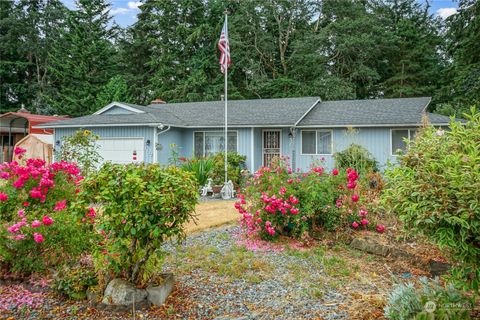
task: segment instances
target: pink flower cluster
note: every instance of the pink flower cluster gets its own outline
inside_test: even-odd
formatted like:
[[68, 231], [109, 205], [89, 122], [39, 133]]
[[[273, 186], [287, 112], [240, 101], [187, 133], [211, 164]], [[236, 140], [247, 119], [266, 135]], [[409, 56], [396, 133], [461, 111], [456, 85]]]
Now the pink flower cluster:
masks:
[[20, 147], [16, 147], [14, 150], [14, 154], [20, 159], [22, 159], [23, 155], [26, 153], [26, 149]]
[[[43, 208], [39, 211], [46, 211], [58, 212], [66, 209], [67, 203], [66, 199], [55, 202], [55, 205], [51, 204], [52, 207], [45, 207], [46, 205], [50, 206], [47, 201], [49, 194], [54, 193], [53, 189], [56, 188], [55, 178], [59, 174], [63, 175], [62, 182], [65, 178], [69, 182], [76, 184], [83, 179], [78, 168], [75, 163], [70, 163], [63, 161], [46, 165], [45, 161], [40, 159], [27, 159], [24, 166], [15, 161], [0, 164], [0, 178], [9, 181], [12, 188], [15, 192], [15, 197], [22, 200], [20, 200], [24, 208], [17, 212], [18, 216], [21, 220], [8, 227], [7, 231], [12, 234], [13, 240], [23, 240], [27, 238], [26, 234], [32, 234], [35, 242], [40, 243], [45, 240], [44, 235], [39, 232], [31, 232], [41, 227], [48, 227], [54, 223], [54, 219], [45, 213], [41, 219], [33, 219], [29, 223], [25, 211], [27, 208], [34, 213], [37, 208]], [[0, 191], [0, 201], [8, 201], [10, 196], [5, 193]], [[15, 154], [22, 156], [27, 150], [20, 148], [15, 148]]]

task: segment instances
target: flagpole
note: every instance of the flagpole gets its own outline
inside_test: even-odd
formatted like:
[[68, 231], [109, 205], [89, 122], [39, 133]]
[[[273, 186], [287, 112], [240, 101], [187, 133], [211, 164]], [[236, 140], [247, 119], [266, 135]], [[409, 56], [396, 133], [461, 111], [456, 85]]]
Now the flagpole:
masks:
[[[228, 136], [227, 132], [228, 126], [228, 117], [227, 119], [228, 111], [227, 105], [228, 103], [228, 92], [227, 83], [228, 63], [228, 59], [225, 59], [224, 70], [224, 86], [225, 118], [225, 127], [224, 148], [224, 159], [225, 165], [224, 163], [225, 177], [225, 184], [227, 183], [228, 175], [228, 161], [227, 163], [228, 157], [227, 153], [228, 145]], [[228, 19], [227, 12], [225, 12], [225, 20], [226, 30], [228, 30]]]

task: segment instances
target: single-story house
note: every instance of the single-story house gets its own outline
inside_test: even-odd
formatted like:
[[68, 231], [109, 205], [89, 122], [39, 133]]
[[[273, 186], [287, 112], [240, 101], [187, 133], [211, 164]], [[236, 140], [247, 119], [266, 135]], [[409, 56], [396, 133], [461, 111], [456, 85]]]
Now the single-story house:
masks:
[[[438, 126], [446, 126], [450, 119], [444, 116], [425, 112], [430, 101], [430, 97], [387, 99], [323, 101], [318, 97], [246, 100], [229, 100], [228, 105], [228, 130], [227, 147], [229, 151], [235, 151], [246, 156], [248, 169], [254, 171], [263, 165], [267, 165], [272, 158], [279, 155], [289, 156], [293, 168], [307, 170], [314, 161], [324, 159], [327, 168], [334, 167], [334, 154], [354, 143], [364, 146], [377, 160], [382, 169], [388, 161], [395, 162], [397, 149], [405, 149], [403, 138], [412, 138], [422, 122], [422, 117], [427, 116], [431, 124]], [[134, 161], [168, 163], [171, 156], [171, 145], [175, 144], [181, 157], [199, 157], [222, 151], [224, 147], [224, 101], [169, 103], [158, 100], [147, 106], [118, 102], [113, 102], [91, 115], [40, 125], [42, 129], [54, 129], [54, 139], [56, 147], [61, 147], [62, 138], [80, 129], [88, 129], [100, 136], [100, 152], [104, 159], [119, 163], [126, 163]]]

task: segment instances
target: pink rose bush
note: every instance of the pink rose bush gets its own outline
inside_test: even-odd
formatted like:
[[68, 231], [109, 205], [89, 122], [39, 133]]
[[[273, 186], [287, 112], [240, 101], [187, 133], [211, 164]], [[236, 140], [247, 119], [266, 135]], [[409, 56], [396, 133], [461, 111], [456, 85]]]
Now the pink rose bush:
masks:
[[[6, 263], [10, 269], [27, 273], [41, 270], [52, 264], [75, 255], [85, 247], [84, 241], [87, 233], [86, 228], [69, 208], [76, 199], [76, 191], [83, 178], [76, 164], [63, 161], [47, 165], [42, 159], [23, 159], [21, 164], [16, 161], [0, 164], [0, 251], [4, 257], [0, 263]], [[25, 153], [26, 149], [16, 148], [15, 154], [19, 159]]]
[[[367, 218], [368, 213], [367, 209], [362, 203], [363, 197], [359, 182], [359, 174], [353, 169], [349, 168], [344, 171], [334, 169], [330, 172], [320, 165], [315, 165], [306, 173], [294, 173], [289, 166], [287, 157], [273, 160], [271, 167], [261, 167], [247, 183], [244, 194], [240, 194], [235, 206], [241, 216], [240, 221], [243, 228], [248, 236], [259, 235], [265, 239], [272, 239], [279, 236], [301, 237], [313, 229], [322, 229], [330, 231], [335, 231], [341, 228], [365, 229], [374, 226]], [[385, 231], [385, 226], [376, 229], [380, 233]]]

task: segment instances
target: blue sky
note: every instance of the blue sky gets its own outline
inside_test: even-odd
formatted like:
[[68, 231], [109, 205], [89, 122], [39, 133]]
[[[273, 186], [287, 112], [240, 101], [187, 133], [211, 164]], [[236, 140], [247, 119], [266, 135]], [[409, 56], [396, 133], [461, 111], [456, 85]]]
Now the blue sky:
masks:
[[[140, 12], [139, 7], [141, 5], [141, 1], [119, 0], [110, 0], [111, 5], [112, 3], [111, 13], [114, 19], [120, 26], [125, 27], [130, 25], [134, 23], [137, 19], [136, 15]], [[431, 4], [430, 13], [438, 15], [444, 18], [456, 12], [456, 8], [458, 8], [458, 3], [454, 1], [450, 0], [431, 0]], [[62, 0], [70, 9], [75, 9], [74, 0]], [[424, 3], [424, 0], [418, 0], [419, 2]]]

